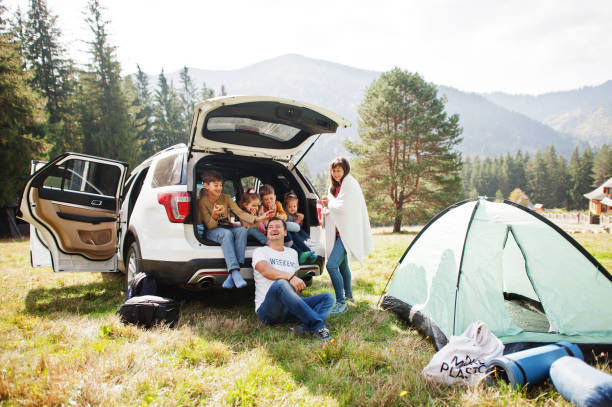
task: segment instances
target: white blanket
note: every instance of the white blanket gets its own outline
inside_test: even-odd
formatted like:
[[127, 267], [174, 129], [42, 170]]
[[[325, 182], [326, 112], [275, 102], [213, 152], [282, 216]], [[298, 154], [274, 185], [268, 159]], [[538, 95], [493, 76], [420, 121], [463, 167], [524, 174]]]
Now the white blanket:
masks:
[[374, 249], [372, 234], [365, 200], [361, 189], [357, 181], [349, 174], [343, 179], [339, 194], [336, 198], [332, 194], [328, 194], [328, 208], [323, 211], [325, 217], [326, 255], [329, 258], [335, 242], [336, 227], [338, 230], [341, 238], [350, 260], [356, 260], [362, 263], [364, 258], [368, 256]]

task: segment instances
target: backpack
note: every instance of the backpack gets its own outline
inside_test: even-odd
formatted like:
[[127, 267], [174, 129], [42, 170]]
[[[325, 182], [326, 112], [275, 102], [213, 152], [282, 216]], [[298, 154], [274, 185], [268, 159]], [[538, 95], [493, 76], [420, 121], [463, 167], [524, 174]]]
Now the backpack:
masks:
[[139, 272], [130, 283], [126, 290], [126, 300], [139, 296], [152, 295], [157, 295], [157, 284], [155, 278], [143, 272]]
[[156, 325], [162, 324], [167, 325], [171, 328], [175, 326], [178, 321], [180, 313], [180, 305], [178, 301], [168, 298], [151, 295], [145, 295], [143, 296], [138, 296], [128, 299], [120, 308], [118, 312], [121, 320], [125, 324], [134, 324], [146, 328], [150, 328]]

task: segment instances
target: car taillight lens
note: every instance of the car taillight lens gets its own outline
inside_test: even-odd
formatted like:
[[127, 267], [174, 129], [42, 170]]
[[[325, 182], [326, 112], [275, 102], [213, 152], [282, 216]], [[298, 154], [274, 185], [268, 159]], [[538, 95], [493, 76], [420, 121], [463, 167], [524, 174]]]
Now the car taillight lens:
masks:
[[323, 215], [322, 213], [323, 205], [321, 200], [317, 200], [316, 205], [318, 220], [320, 225], [323, 225]]
[[188, 215], [189, 213], [191, 198], [189, 193], [185, 192], [171, 192], [167, 193], [158, 193], [158, 202], [164, 206], [170, 222], [177, 223], [183, 223]]

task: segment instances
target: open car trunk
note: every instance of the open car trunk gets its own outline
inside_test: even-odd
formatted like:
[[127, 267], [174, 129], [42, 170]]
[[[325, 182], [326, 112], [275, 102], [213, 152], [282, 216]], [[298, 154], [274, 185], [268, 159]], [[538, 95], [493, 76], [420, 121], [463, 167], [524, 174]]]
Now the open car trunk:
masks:
[[[276, 199], [282, 203], [284, 194], [292, 191], [298, 196], [298, 212], [303, 213], [304, 217], [302, 228], [309, 236], [311, 227], [320, 226], [317, 214], [317, 196], [314, 189], [306, 179], [295, 168], [292, 172], [280, 163], [267, 159], [221, 154], [212, 154], [201, 158], [195, 167], [194, 180], [198, 180], [193, 191], [193, 200], [194, 228], [197, 238], [203, 243], [209, 245], [218, 245], [217, 243], [204, 239], [197, 231], [197, 225], [199, 221], [197, 202], [203, 192], [203, 186], [201, 182], [202, 171], [214, 169], [223, 175], [223, 193], [228, 194], [238, 203], [242, 194], [250, 188], [254, 188], [257, 192], [263, 184], [269, 184], [273, 186], [276, 194]], [[248, 246], [254, 246], [261, 245], [257, 242], [249, 239]]]

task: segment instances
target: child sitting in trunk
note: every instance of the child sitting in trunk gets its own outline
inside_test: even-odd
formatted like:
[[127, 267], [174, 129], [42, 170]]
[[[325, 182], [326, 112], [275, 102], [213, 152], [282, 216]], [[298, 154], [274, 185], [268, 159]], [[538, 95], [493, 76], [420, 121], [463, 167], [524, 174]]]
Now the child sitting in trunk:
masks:
[[301, 228], [304, 216], [303, 214], [298, 212], [298, 198], [296, 194], [292, 191], [285, 194], [284, 199], [284, 206], [287, 216], [287, 223], [296, 223], [300, 228], [297, 232], [288, 232], [292, 238], [293, 241], [300, 240], [303, 242], [307, 242], [310, 238], [306, 232]]
[[[248, 213], [256, 216], [260, 205], [259, 195], [253, 190], [248, 191], [243, 193], [239, 202], [239, 206]], [[241, 220], [241, 224], [247, 231], [247, 236], [251, 236], [263, 245], [267, 244], [268, 240], [265, 234], [261, 230], [262, 227], [265, 232], [265, 228], [262, 222], [251, 223], [245, 220]]]
[[247, 230], [243, 227], [234, 227], [229, 218], [228, 208], [240, 219], [251, 223], [260, 222], [267, 219], [265, 215], [256, 216], [246, 212], [239, 208], [229, 195], [222, 193], [223, 187], [223, 176], [216, 170], [205, 170], [202, 175], [204, 190], [198, 201], [198, 213], [200, 221], [206, 227], [202, 234], [205, 238], [220, 244], [228, 271], [228, 276], [222, 286], [229, 289], [235, 287], [240, 288], [246, 286], [246, 282], [240, 274], [240, 264], [244, 263], [247, 237]]
[[[277, 201], [274, 189], [271, 185], [265, 184], [260, 188], [259, 192], [262, 204], [259, 210], [260, 215], [267, 213], [269, 218], [277, 217], [285, 221], [287, 221], [287, 215], [284, 210], [281, 203]], [[316, 254], [305, 245], [303, 240], [293, 240], [291, 246], [293, 248], [298, 252], [300, 264], [313, 264], [317, 258]], [[287, 227], [287, 231], [299, 232], [300, 228], [299, 224], [292, 222], [287, 222]], [[291, 241], [289, 235], [287, 240]], [[267, 219], [265, 223], [267, 227]]]

